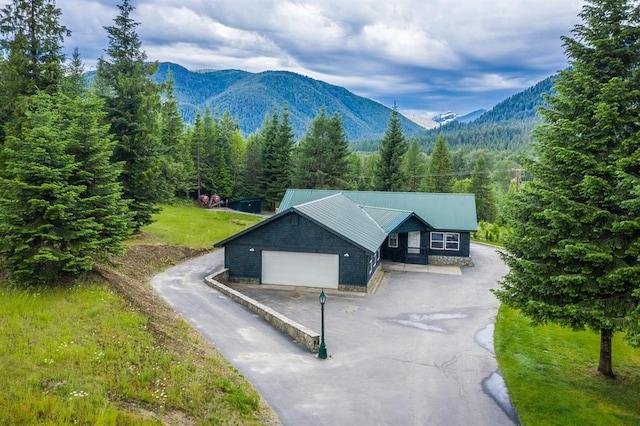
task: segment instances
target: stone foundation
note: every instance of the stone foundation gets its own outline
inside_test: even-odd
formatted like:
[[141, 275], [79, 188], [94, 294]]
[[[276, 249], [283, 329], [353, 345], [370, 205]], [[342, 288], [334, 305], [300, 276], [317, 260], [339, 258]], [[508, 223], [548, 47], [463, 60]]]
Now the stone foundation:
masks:
[[471, 257], [464, 257], [442, 256], [428, 256], [428, 263], [431, 265], [442, 265], [442, 266], [446, 265], [469, 266], [475, 266]]

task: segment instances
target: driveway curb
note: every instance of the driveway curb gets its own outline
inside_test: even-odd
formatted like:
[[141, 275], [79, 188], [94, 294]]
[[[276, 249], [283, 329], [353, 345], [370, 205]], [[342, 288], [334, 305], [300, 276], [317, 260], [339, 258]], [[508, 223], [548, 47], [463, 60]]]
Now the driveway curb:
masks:
[[204, 280], [207, 285], [219, 291], [228, 297], [262, 318], [286, 335], [292, 338], [313, 353], [317, 353], [319, 348], [320, 335], [263, 304], [221, 283], [216, 279], [229, 273], [228, 270], [224, 269], [208, 276]]

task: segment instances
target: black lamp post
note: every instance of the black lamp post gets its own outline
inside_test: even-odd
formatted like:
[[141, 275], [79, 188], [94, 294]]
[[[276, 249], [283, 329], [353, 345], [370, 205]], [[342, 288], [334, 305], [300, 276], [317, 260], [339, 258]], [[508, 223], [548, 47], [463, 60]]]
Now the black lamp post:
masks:
[[324, 334], [324, 305], [326, 301], [326, 296], [323, 290], [322, 290], [319, 296], [319, 299], [321, 307], [321, 340], [319, 349], [318, 354], [318, 359], [327, 359], [327, 351], [325, 343]]

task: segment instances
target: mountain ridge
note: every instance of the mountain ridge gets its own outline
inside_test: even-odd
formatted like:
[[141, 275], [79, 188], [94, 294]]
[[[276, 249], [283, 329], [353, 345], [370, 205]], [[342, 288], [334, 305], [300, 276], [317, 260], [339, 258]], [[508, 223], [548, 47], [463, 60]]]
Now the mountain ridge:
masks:
[[[178, 64], [162, 61], [153, 77], [156, 82], [165, 81], [170, 71], [174, 82], [175, 94], [181, 114], [187, 123], [193, 122], [197, 113], [203, 113], [209, 107], [211, 111], [222, 113], [227, 109], [238, 122], [242, 132], [246, 136], [258, 130], [264, 122], [265, 117], [271, 113], [275, 104], [281, 110], [285, 103], [289, 106], [290, 121], [297, 139], [301, 138], [308, 126], [324, 106], [329, 115], [337, 112], [341, 117], [347, 140], [381, 139], [386, 129], [391, 113], [391, 109], [373, 100], [357, 95], [343, 87], [334, 85], [289, 71], [267, 71], [256, 73], [238, 70], [207, 70], [191, 71]], [[408, 136], [419, 134], [425, 129], [401, 115], [404, 132]]]

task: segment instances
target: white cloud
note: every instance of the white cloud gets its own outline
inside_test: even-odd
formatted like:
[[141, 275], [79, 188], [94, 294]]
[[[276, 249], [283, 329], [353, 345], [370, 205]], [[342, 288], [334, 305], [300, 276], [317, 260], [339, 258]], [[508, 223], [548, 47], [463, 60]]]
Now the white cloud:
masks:
[[[465, 102], [474, 97], [478, 103], [491, 92], [522, 89], [566, 65], [560, 35], [568, 35], [578, 19], [583, 0], [456, 0], [361, 0], [355, 1], [333, 0], [138, 0], [131, 3], [137, 8], [132, 17], [141, 23], [137, 30], [149, 59], [175, 62], [190, 68], [236, 68], [254, 72], [272, 69], [285, 69], [344, 86], [357, 93], [388, 103], [394, 99], [410, 108], [429, 108], [421, 103], [432, 102], [438, 105], [457, 102], [452, 94], [465, 94]], [[70, 52], [77, 44], [86, 63], [92, 63], [106, 49], [107, 39], [103, 26], [112, 25], [117, 12], [117, 0], [59, 0], [55, 3], [63, 10], [63, 22], [75, 33], [67, 45]]]

